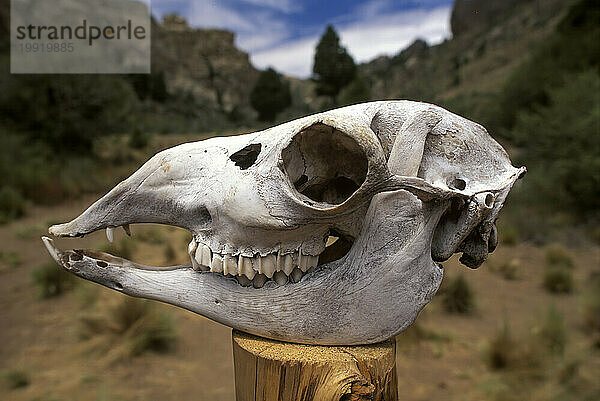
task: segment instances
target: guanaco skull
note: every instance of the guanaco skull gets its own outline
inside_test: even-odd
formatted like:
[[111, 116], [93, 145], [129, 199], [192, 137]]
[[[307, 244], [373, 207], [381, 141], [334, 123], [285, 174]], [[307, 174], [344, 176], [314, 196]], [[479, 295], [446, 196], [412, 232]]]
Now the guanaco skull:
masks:
[[260, 132], [188, 143], [160, 152], [72, 221], [48, 229], [55, 236], [81, 236], [105, 228], [110, 240], [116, 227], [139, 223], [160, 223], [183, 227], [194, 235], [188, 248], [191, 265], [168, 267], [145, 266], [101, 252], [86, 250], [60, 251], [49, 237], [42, 238], [53, 258], [69, 272], [129, 295], [159, 300], [183, 307], [234, 328], [270, 338], [312, 344], [361, 344], [382, 341], [407, 328], [436, 292], [444, 271], [439, 263], [462, 251], [461, 261], [469, 267], [478, 267], [498, 243], [494, 222], [514, 181], [526, 171], [512, 166], [506, 153], [479, 125], [431, 104], [406, 101], [381, 101], [350, 106], [298, 119]]

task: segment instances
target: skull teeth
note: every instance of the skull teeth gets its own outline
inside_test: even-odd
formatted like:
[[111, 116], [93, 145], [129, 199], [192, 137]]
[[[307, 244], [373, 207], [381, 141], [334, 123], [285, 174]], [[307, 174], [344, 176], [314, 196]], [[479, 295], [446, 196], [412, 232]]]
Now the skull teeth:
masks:
[[251, 257], [240, 255], [235, 256], [231, 254], [214, 252], [206, 245], [192, 240], [187, 247], [193, 269], [197, 271], [208, 271], [236, 277], [241, 286], [260, 288], [270, 279], [279, 285], [283, 285], [289, 282], [298, 283], [306, 273], [317, 267], [319, 255], [306, 255], [300, 250], [290, 253], [284, 254], [279, 251], [262, 256], [258, 255]]

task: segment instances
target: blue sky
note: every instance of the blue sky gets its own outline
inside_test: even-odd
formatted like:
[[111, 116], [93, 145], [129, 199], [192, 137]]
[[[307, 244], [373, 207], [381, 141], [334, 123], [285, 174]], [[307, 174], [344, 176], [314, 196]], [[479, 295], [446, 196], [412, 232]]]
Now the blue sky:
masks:
[[342, 43], [357, 62], [368, 61], [380, 55], [394, 55], [419, 37], [433, 45], [451, 36], [449, 21], [453, 0], [297, 0], [151, 0], [152, 13], [159, 20], [166, 14], [174, 12], [186, 18], [193, 27], [227, 29], [236, 32], [236, 45], [250, 54], [251, 61], [258, 68], [272, 67], [291, 76], [308, 77], [311, 73], [315, 47], [327, 24], [334, 24]]

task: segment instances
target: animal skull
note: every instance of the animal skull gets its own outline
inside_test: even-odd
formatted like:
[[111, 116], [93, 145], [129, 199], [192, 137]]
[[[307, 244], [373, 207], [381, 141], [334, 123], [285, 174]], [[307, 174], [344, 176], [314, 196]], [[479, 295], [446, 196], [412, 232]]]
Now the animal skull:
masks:
[[[51, 226], [49, 232], [56, 236], [82, 236], [103, 228], [111, 240], [115, 227], [138, 223], [161, 223], [182, 227], [194, 234], [188, 250], [192, 264], [186, 266], [158, 267], [145, 266], [101, 252], [86, 250], [60, 251], [49, 237], [42, 238], [51, 255], [65, 270], [129, 295], [153, 299], [177, 305], [237, 329], [270, 338], [302, 343], [347, 345], [380, 342], [407, 328], [436, 292], [444, 273], [440, 263], [456, 252], [462, 252], [461, 262], [472, 268], [478, 267], [498, 243], [494, 222], [514, 181], [526, 171], [512, 167], [505, 151], [479, 125], [430, 104], [406, 101], [381, 101], [350, 106], [298, 119], [260, 132], [188, 143], [160, 152], [70, 223]], [[327, 241], [331, 235], [339, 238], [329, 247]]]

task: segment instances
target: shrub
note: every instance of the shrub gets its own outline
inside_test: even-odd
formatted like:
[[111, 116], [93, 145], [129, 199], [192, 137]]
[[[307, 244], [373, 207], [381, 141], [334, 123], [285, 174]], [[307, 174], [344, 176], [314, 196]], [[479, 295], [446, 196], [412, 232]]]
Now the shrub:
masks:
[[585, 216], [594, 216], [600, 210], [596, 200], [600, 197], [600, 176], [594, 172], [600, 171], [600, 138], [597, 134], [597, 128], [600, 123], [600, 99], [597, 95], [600, 91], [600, 78], [596, 71], [585, 71], [572, 76], [564, 76], [565, 84], [549, 91], [549, 99], [546, 105], [536, 107], [532, 112], [519, 114], [514, 131], [516, 143], [522, 147], [522, 159], [517, 161], [528, 165], [531, 169], [526, 189], [531, 203], [542, 209], [553, 213], [568, 210], [574, 215]]
[[32, 225], [20, 226], [15, 229], [14, 234], [17, 238], [22, 239], [29, 240], [33, 240], [38, 238], [46, 232], [46, 228], [53, 224], [43, 226], [40, 224], [36, 225]]
[[558, 294], [563, 293], [571, 293], [573, 289], [574, 285], [573, 277], [572, 273], [570, 269], [563, 266], [551, 266], [546, 268], [544, 275], [543, 284], [544, 288], [549, 292]]
[[277, 73], [274, 69], [269, 68], [261, 73], [250, 95], [250, 102], [252, 106], [258, 113], [258, 119], [261, 121], [273, 121], [278, 113], [283, 110], [291, 104], [291, 94], [288, 82], [282, 79], [281, 75]]
[[128, 143], [129, 147], [136, 149], [143, 149], [148, 145], [149, 141], [149, 135], [145, 132], [137, 125], [133, 130], [129, 137]]
[[557, 310], [553, 304], [545, 316], [540, 329], [539, 336], [540, 339], [545, 348], [553, 354], [562, 355], [566, 346], [567, 340], [567, 333], [564, 324], [563, 316]]
[[127, 259], [131, 259], [135, 250], [135, 244], [130, 238], [124, 238], [121, 240], [106, 244], [100, 249], [104, 252]]
[[176, 338], [174, 322], [171, 315], [158, 309], [156, 304], [150, 301], [138, 299], [127, 296], [120, 296], [117, 301], [111, 305], [106, 304], [98, 311], [85, 314], [81, 316], [82, 329], [81, 334], [83, 338], [89, 338], [104, 335], [105, 346], [116, 358], [137, 356], [147, 351], [166, 352], [173, 348]]
[[53, 262], [48, 263], [40, 266], [32, 271], [32, 279], [38, 290], [39, 297], [44, 299], [58, 296], [71, 289], [74, 283], [73, 277]]
[[11, 76], [0, 94], [0, 115], [9, 123], [16, 127], [22, 132], [27, 132], [31, 138], [42, 142], [53, 149], [56, 153], [89, 151], [94, 139], [125, 128], [125, 123], [137, 104], [137, 100], [134, 90], [127, 81], [118, 76], [67, 74], [69, 75], [41, 75]]
[[171, 263], [176, 259], [177, 255], [175, 250], [171, 244], [167, 244], [167, 245], [164, 251], [164, 256], [167, 263]]
[[502, 225], [499, 229], [499, 233], [500, 243], [511, 246], [516, 245], [519, 241], [519, 236], [520, 238], [519, 232], [516, 226], [512, 225]]
[[355, 77], [346, 87], [342, 89], [339, 95], [339, 106], [348, 105], [358, 103], [365, 102], [369, 100], [371, 95], [370, 91], [370, 87], [364, 78], [361, 74], [357, 73]]
[[569, 268], [575, 267], [574, 266], [573, 260], [566, 249], [562, 245], [558, 244], [554, 244], [547, 247], [545, 251], [545, 261], [548, 266], [559, 266]]
[[25, 200], [18, 191], [11, 187], [3, 186], [0, 190], [0, 224], [4, 224], [21, 217], [25, 214]]
[[516, 258], [511, 258], [513, 259], [500, 261], [501, 262], [490, 261], [492, 271], [496, 272], [502, 276], [506, 280], [516, 280], [518, 276], [517, 273], [521, 265], [520, 259]]
[[466, 314], [472, 312], [475, 306], [474, 297], [474, 293], [466, 279], [461, 274], [454, 279], [450, 281], [444, 290], [444, 297], [443, 299], [445, 310], [450, 313]]
[[600, 273], [597, 272], [591, 276], [583, 298], [583, 322], [585, 330], [592, 338], [596, 347], [600, 347]]
[[8, 269], [12, 269], [18, 267], [22, 263], [20, 255], [14, 251], [0, 251], [0, 271]]
[[136, 240], [152, 244], [161, 244], [164, 240], [164, 236], [162, 232], [157, 228], [150, 228], [135, 234]]
[[14, 369], [9, 369], [4, 371], [0, 375], [0, 377], [7, 387], [12, 390], [20, 388], [26, 387], [30, 384], [30, 380], [29, 376], [26, 371]]
[[508, 324], [505, 322], [501, 330], [497, 332], [490, 342], [485, 353], [485, 359], [490, 369], [495, 370], [504, 369], [513, 364], [516, 353], [516, 349], [517, 345], [511, 334]]

